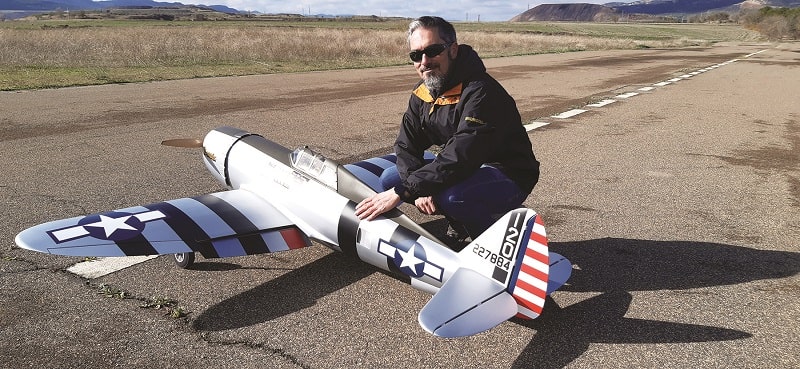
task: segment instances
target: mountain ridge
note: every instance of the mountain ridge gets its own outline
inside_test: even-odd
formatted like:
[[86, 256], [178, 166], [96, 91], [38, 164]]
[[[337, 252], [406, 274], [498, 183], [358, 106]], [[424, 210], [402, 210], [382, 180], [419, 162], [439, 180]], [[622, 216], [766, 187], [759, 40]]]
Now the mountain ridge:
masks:
[[665, 19], [671, 16], [683, 16], [708, 12], [737, 12], [744, 9], [756, 9], [767, 6], [776, 7], [800, 7], [800, 0], [661, 0], [648, 0], [628, 3], [618, 2], [612, 2], [601, 5], [580, 3], [558, 4], [543, 4], [530, 9], [510, 19], [511, 22], [532, 21], [612, 21], [622, 17], [644, 19], [648, 17], [652, 19]]

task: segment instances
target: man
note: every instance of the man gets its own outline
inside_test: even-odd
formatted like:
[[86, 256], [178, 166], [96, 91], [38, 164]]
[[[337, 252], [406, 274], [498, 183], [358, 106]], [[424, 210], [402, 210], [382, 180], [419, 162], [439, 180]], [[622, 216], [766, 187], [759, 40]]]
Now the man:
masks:
[[[405, 201], [414, 204], [424, 214], [444, 214], [450, 223], [447, 236], [462, 245], [467, 237], [475, 238], [507, 212], [520, 206], [538, 181], [539, 168], [514, 100], [497, 81], [487, 74], [482, 60], [469, 45], [458, 45], [453, 25], [439, 17], [425, 16], [411, 22], [408, 31], [411, 61], [422, 80], [411, 95], [394, 148], [397, 155], [396, 167], [388, 168], [381, 177], [385, 190], [357, 204], [356, 215], [361, 219], [371, 220]], [[441, 146], [441, 152], [432, 160], [425, 160], [424, 151], [433, 145]]]

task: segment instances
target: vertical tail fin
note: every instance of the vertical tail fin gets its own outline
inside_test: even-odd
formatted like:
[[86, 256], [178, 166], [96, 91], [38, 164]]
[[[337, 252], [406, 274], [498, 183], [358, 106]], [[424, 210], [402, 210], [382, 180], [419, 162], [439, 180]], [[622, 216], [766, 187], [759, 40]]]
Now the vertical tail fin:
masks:
[[[549, 252], [548, 242], [544, 225], [540, 215], [529, 209], [521, 208], [510, 211], [459, 253], [462, 260], [462, 266], [472, 269], [483, 275], [504, 285], [517, 303], [518, 317], [533, 319], [541, 314], [547, 294], [561, 286], [569, 277], [571, 266], [568, 260], [557, 254]], [[557, 279], [551, 280], [552, 272], [556, 275]]]
[[460, 266], [419, 313], [419, 323], [425, 330], [438, 336], [454, 337], [471, 335], [491, 328], [514, 316], [531, 319], [538, 317], [542, 311], [547, 294], [559, 287], [568, 279], [571, 269], [569, 261], [559, 255], [549, 252], [545, 230], [540, 216], [532, 210], [520, 208], [506, 214], [459, 253]]

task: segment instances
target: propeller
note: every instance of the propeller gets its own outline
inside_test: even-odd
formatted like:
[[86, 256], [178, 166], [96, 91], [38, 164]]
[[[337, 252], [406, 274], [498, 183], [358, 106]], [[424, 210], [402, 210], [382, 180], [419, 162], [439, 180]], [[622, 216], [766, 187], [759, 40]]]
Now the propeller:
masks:
[[162, 141], [162, 145], [166, 146], [188, 148], [203, 148], [202, 140], [198, 139], [182, 138], [180, 139], [171, 139]]

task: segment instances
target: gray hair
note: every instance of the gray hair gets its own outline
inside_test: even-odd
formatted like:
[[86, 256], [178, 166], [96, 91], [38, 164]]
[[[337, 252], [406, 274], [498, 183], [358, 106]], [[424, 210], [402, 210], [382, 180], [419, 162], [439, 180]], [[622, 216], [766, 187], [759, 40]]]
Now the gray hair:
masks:
[[410, 39], [413, 32], [420, 28], [430, 29], [435, 28], [438, 30], [439, 36], [445, 43], [456, 43], [457, 41], [456, 32], [452, 24], [440, 17], [432, 16], [424, 16], [410, 22], [408, 30], [407, 37], [410, 45]]

